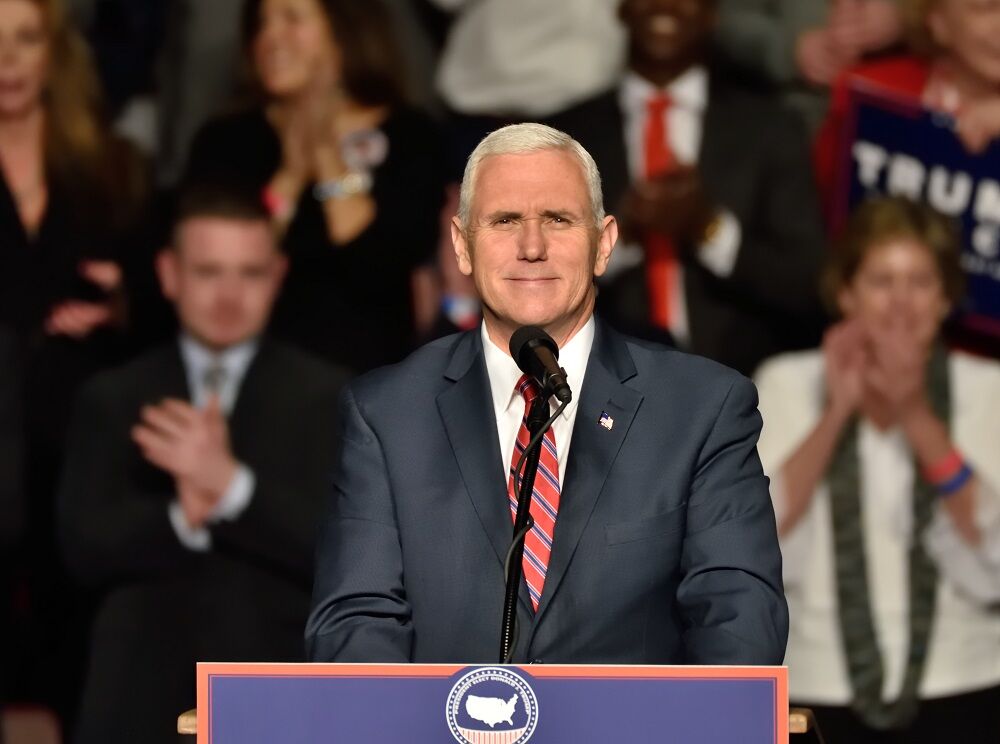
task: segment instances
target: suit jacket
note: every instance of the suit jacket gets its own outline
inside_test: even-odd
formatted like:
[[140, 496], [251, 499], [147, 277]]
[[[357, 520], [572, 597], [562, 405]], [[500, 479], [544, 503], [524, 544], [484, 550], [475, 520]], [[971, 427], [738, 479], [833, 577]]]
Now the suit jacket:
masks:
[[302, 629], [308, 610], [316, 529], [335, 450], [335, 404], [344, 379], [341, 372], [292, 349], [264, 341], [248, 369], [228, 423], [234, 455], [253, 470], [257, 480], [250, 504], [237, 520], [211, 526], [212, 549], [198, 553], [182, 547], [168, 520], [167, 505], [176, 496], [172, 477], [147, 462], [130, 439], [130, 428], [139, 421], [141, 406], [168, 397], [189, 398], [183, 364], [176, 344], [155, 350], [124, 367], [95, 377], [82, 392], [74, 419], [60, 497], [60, 528], [69, 566], [78, 577], [99, 592], [91, 636], [90, 655], [77, 742], [175, 742], [176, 714], [193, 705], [196, 660], [299, 661], [303, 658]]
[[[691, 256], [694, 247], [682, 248], [691, 350], [749, 375], [765, 357], [784, 350], [816, 346], [823, 317], [818, 295], [818, 280], [825, 245], [805, 131], [797, 118], [758, 95], [722, 85], [713, 75], [703, 123], [703, 134], [697, 167], [710, 202], [729, 211], [741, 222], [742, 238], [736, 263], [729, 277], [718, 277]], [[559, 125], [589, 149], [601, 171], [607, 208], [614, 214], [630, 185], [622, 115], [616, 88], [577, 107], [560, 118]], [[613, 324], [625, 331], [647, 335], [649, 313], [644, 267], [639, 265], [602, 284], [598, 308]]]
[[[781, 663], [787, 634], [787, 612], [781, 584], [781, 562], [768, 488], [754, 447], [760, 430], [755, 391], [750, 381], [714, 363], [626, 337], [599, 323], [579, 402], [548, 572], [537, 614], [533, 613], [525, 584], [520, 587], [515, 662], [759, 664]], [[479, 330], [434, 341], [398, 365], [373, 372], [350, 385], [342, 400], [343, 448], [334, 477], [335, 499], [321, 533], [313, 606], [306, 633], [309, 657], [314, 661], [416, 662], [497, 662], [504, 589], [503, 560], [512, 537], [512, 524]], [[597, 423], [604, 411], [614, 420], [610, 430]]]
[[22, 384], [20, 355], [15, 334], [5, 326], [0, 325], [0, 555], [8, 555], [20, 538], [24, 522], [24, 436], [22, 412]]
[[12, 668], [16, 666], [18, 640], [15, 629], [15, 605], [16, 549], [22, 537], [25, 509], [24, 478], [24, 434], [21, 408], [22, 388], [20, 362], [15, 333], [0, 324], [0, 657], [6, 662], [0, 665], [0, 707], [7, 701], [11, 693], [10, 684], [16, 677]]

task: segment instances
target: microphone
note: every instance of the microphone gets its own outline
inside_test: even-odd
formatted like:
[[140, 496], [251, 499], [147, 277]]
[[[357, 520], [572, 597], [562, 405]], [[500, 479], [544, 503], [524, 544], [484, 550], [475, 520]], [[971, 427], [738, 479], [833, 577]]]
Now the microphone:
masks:
[[568, 404], [572, 398], [572, 392], [566, 378], [566, 373], [557, 363], [559, 349], [553, 339], [543, 330], [535, 326], [522, 326], [510, 338], [509, 351], [521, 371], [535, 378], [545, 392], [552, 394], [563, 404]]

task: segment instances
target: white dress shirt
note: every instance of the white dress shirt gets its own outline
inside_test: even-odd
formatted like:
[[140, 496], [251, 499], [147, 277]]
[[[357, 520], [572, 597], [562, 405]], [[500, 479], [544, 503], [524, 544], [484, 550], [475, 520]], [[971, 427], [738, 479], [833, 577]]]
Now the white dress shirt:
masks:
[[[509, 354], [491, 342], [484, 323], [480, 326], [497, 427], [502, 463], [504, 482], [508, 483], [512, 457], [516, 438], [525, 412], [524, 399], [514, 388], [523, 374]], [[567, 381], [574, 395], [571, 401], [552, 425], [558, 457], [560, 487], [564, 482], [570, 444], [580, 394], [595, 333], [595, 322], [592, 316], [588, 321], [559, 351], [558, 364], [566, 371]], [[555, 413], [558, 403], [553, 396], [550, 400], [551, 411]]]
[[[702, 141], [704, 116], [708, 103], [708, 71], [703, 67], [695, 66], [679, 76], [662, 90], [632, 71], [626, 75], [619, 89], [619, 104], [623, 115], [624, 135], [630, 178], [633, 183], [645, 180], [645, 134], [648, 102], [655, 95], [662, 92], [668, 95], [672, 104], [664, 113], [670, 148], [680, 165], [697, 165]], [[699, 262], [719, 277], [730, 276], [737, 258], [741, 239], [741, 224], [731, 212], [724, 210], [720, 214], [719, 230], [711, 239], [700, 245], [696, 255]], [[679, 343], [684, 344], [690, 339], [684, 288], [683, 268], [679, 265], [668, 295], [671, 301], [671, 333]], [[614, 252], [609, 272], [613, 274], [643, 261], [644, 250], [638, 245], [622, 245]]]
[[[223, 370], [217, 392], [221, 409], [225, 415], [229, 415], [235, 405], [239, 390], [246, 373], [258, 350], [258, 341], [254, 339], [232, 347], [220, 353], [212, 351], [187, 334], [182, 334], [179, 341], [181, 356], [193, 405], [200, 408], [205, 406], [211, 393], [206, 382], [207, 372], [214, 367]], [[239, 463], [231, 482], [209, 518], [209, 522], [232, 521], [238, 518], [250, 503], [256, 483], [255, 475], [247, 465]], [[189, 549], [196, 551], [208, 551], [211, 547], [211, 534], [206, 527], [194, 529], [189, 525], [176, 498], [168, 506], [168, 515], [172, 526], [180, 542]]]
[[[955, 445], [975, 471], [978, 481], [976, 521], [983, 539], [978, 547], [969, 546], [960, 536], [944, 508], [938, 504], [930, 528], [920, 537], [939, 570], [938, 594], [925, 671], [919, 691], [922, 698], [950, 696], [1000, 684], [1000, 616], [994, 606], [1000, 599], [1000, 460], [995, 453], [1000, 434], [1000, 364], [959, 353], [949, 355], [952, 393], [951, 427]], [[883, 696], [887, 701], [897, 698], [905, 675], [909, 620], [909, 549], [912, 539], [912, 490], [915, 476], [910, 448], [899, 428], [882, 431], [862, 420], [858, 437], [863, 534], [874, 624], [885, 669]], [[786, 596], [791, 618], [786, 660], [790, 670], [790, 696], [798, 702], [844, 706], [851, 701], [851, 689], [839, 632], [832, 524], [828, 486], [820, 484], [803, 518], [781, 541]], [[781, 467], [819, 421], [825, 399], [824, 364], [820, 351], [781, 355], [763, 364], [756, 376], [763, 426], [758, 448], [765, 470], [772, 478], [771, 492], [779, 522], [785, 509]]]
[[450, 107], [464, 114], [547, 116], [611, 88], [620, 75], [624, 58], [624, 30], [617, 17], [618, 0], [430, 0], [439, 8], [456, 13], [438, 68], [437, 84], [442, 96]]

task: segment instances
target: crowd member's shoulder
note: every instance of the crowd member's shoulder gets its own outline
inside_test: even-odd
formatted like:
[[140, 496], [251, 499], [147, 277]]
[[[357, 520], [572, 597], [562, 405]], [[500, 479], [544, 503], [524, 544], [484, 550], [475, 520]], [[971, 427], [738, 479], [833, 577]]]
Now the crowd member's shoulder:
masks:
[[[54, 157], [48, 167], [49, 188], [53, 199], [59, 202], [71, 217], [73, 228], [82, 235], [81, 242], [96, 236], [111, 239], [134, 228], [137, 222], [142, 219], [151, 194], [152, 168], [150, 160], [130, 140], [113, 133], [103, 133], [97, 146], [89, 152], [63, 152]], [[102, 246], [103, 251], [109, 250], [111, 246]]]
[[733, 78], [713, 69], [710, 74], [709, 107], [731, 124], [734, 133], [738, 133], [743, 141], [759, 143], [761, 139], [783, 141], [786, 145], [789, 131], [806, 142], [806, 130], [800, 116], [782, 104], [772, 88], [766, 86], [749, 84], [740, 79]]
[[[949, 368], [953, 375], [952, 388], [960, 396], [967, 396], [971, 398], [974, 405], [1000, 407], [1000, 361], [995, 359], [958, 350], [949, 352]], [[990, 414], [994, 416], [1000, 413], [1000, 409], [994, 408]]]
[[259, 354], [265, 355], [285, 383], [282, 388], [287, 392], [306, 399], [338, 394], [351, 378], [351, 374], [349, 370], [306, 351], [282, 342], [267, 338], [263, 343]]
[[147, 402], [162, 397], [162, 382], [172, 369], [180, 369], [179, 352], [175, 343], [168, 343], [146, 351], [121, 365], [98, 372], [85, 383], [79, 394], [79, 400], [88, 404], [110, 410], [130, 409], [137, 403]]
[[417, 349], [400, 362], [372, 370], [353, 380], [349, 386], [356, 400], [365, 407], [390, 410], [400, 407], [412, 408], [435, 397], [450, 386], [448, 375], [458, 378], [464, 375], [475, 362], [476, 352], [481, 346], [477, 337], [480, 332], [477, 330], [457, 333], [434, 340]]
[[753, 380], [758, 392], [761, 411], [771, 411], [777, 408], [785, 409], [790, 405], [794, 406], [823, 400], [825, 396], [825, 363], [822, 351], [818, 349], [782, 353], [765, 359], [753, 373]]
[[822, 351], [818, 348], [798, 351], [786, 352], [769, 357], [762, 362], [753, 373], [753, 379], [758, 385], [774, 383], [779, 388], [783, 383], [803, 379], [811, 380], [822, 376], [824, 371], [824, 361]]

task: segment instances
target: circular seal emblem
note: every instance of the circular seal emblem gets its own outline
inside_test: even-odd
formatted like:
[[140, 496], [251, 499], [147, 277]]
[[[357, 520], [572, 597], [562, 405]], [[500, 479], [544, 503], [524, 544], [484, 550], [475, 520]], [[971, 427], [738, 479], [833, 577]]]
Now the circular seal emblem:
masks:
[[511, 670], [500, 667], [482, 667], [469, 672], [460, 678], [450, 690], [446, 707], [446, 717], [451, 733], [460, 744], [522, 744], [528, 741], [534, 732], [538, 718], [538, 704], [534, 692], [523, 678]]

